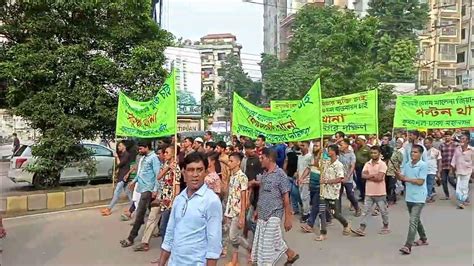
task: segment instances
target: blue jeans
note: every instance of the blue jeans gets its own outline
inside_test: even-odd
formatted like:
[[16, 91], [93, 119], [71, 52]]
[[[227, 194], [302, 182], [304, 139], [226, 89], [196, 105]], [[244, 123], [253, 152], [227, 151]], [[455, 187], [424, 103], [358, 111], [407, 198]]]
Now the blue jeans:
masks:
[[296, 184], [294, 179], [290, 178], [289, 177], [290, 189], [290, 198], [294, 213], [299, 213], [299, 206], [302, 205], [302, 202], [298, 186]]
[[427, 183], [427, 198], [430, 199], [432, 195], [433, 189], [435, 182], [436, 175], [434, 174], [428, 174], [427, 177], [426, 181]]
[[159, 233], [163, 240], [164, 240], [166, 232], [166, 230], [170, 216], [170, 214], [171, 210], [170, 209], [163, 211], [161, 214], [161, 222], [159, 228]]
[[111, 201], [108, 208], [109, 208], [111, 211], [118, 201], [120, 197], [122, 190], [125, 192], [130, 202], [132, 201], [132, 193], [128, 188], [127, 183], [123, 182], [125, 181], [121, 181], [117, 183], [112, 200]]

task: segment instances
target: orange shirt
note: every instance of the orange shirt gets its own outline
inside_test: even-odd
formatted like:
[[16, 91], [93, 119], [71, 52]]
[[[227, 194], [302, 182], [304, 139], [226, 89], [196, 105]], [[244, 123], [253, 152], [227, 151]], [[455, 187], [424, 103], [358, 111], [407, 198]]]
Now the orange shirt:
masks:
[[[380, 182], [377, 182], [369, 180], [366, 181], [366, 195], [369, 196], [381, 196], [386, 195], [386, 191], [385, 178]], [[385, 174], [387, 171], [387, 167], [386, 163], [379, 159], [376, 163], [371, 160], [364, 165], [363, 172], [368, 171], [370, 176], [371, 175], [375, 175], [379, 173], [381, 173]]]

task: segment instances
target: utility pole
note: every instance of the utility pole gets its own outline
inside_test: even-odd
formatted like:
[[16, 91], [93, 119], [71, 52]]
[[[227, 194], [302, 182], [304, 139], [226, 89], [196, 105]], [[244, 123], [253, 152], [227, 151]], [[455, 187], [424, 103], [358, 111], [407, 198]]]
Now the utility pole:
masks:
[[[466, 6], [469, 8], [469, 15], [468, 32], [467, 30], [468, 36], [467, 54], [466, 67], [466, 71], [468, 82], [468, 88], [472, 88], [472, 80], [470, 72], [472, 57], [472, 34], [474, 34], [472, 27], [473, 27], [473, 2], [471, 1], [469, 5]], [[461, 86], [461, 90], [464, 90], [463, 86], [464, 84]], [[462, 21], [462, 16], [461, 19]]]

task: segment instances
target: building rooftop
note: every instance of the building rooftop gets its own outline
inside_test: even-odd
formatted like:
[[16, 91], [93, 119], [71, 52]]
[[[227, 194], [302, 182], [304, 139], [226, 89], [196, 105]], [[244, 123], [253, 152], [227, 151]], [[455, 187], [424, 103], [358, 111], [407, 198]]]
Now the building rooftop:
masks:
[[222, 33], [218, 34], [208, 34], [202, 37], [201, 40], [210, 39], [218, 39], [227, 38], [231, 38], [235, 40], [236, 40], [236, 36], [230, 33]]

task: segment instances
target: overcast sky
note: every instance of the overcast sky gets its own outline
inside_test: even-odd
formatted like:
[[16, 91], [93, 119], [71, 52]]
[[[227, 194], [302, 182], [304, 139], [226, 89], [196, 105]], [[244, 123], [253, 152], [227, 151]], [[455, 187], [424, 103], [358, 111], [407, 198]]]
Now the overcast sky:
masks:
[[[173, 33], [177, 38], [181, 37], [195, 41], [200, 39], [203, 36], [210, 33], [231, 33], [236, 35], [238, 43], [242, 44], [243, 48], [242, 52], [250, 54], [259, 54], [263, 52], [263, 6], [258, 4], [246, 3], [241, 0], [164, 0], [164, 24], [164, 28]], [[261, 2], [261, 0], [256, 1]]]

